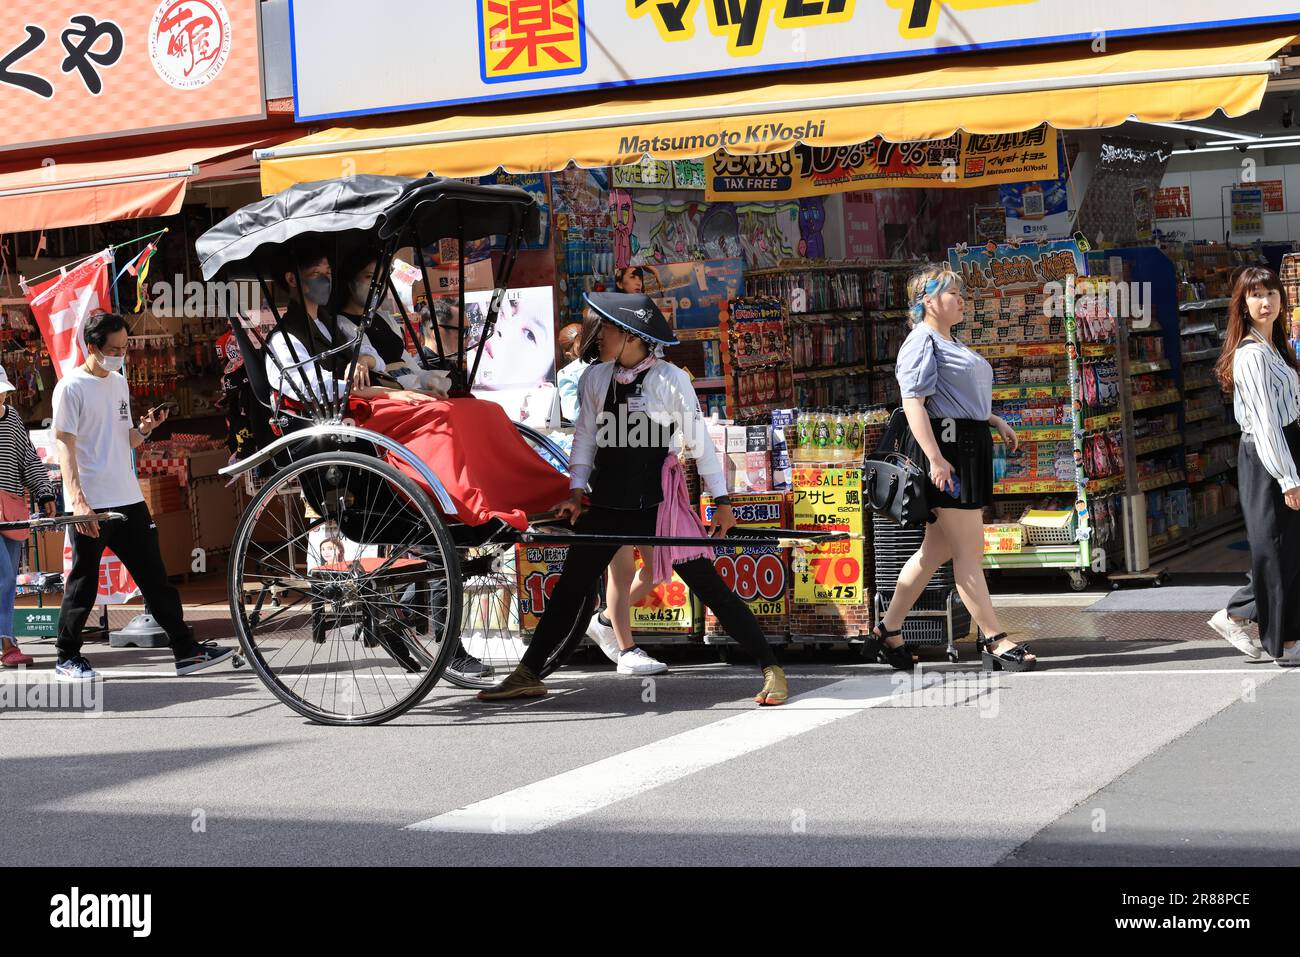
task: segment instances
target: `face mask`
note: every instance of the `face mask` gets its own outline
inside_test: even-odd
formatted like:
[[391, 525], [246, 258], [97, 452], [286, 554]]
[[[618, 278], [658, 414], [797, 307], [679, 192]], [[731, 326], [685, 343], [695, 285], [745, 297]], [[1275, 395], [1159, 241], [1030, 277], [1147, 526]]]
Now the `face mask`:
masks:
[[110, 373], [120, 372], [124, 366], [125, 356], [112, 356], [98, 355], [98, 362], [103, 369]]
[[371, 283], [364, 280], [358, 280], [351, 285], [351, 293], [354, 300], [364, 306], [366, 303], [370, 288]]
[[311, 277], [305, 280], [305, 295], [308, 301], [319, 306], [328, 305], [332, 290], [332, 282], [329, 276]]

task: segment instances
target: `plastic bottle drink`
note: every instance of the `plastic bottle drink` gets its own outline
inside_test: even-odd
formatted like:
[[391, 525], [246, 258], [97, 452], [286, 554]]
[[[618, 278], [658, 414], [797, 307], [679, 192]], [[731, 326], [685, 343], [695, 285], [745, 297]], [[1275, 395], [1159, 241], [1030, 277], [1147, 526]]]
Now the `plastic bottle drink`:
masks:
[[848, 437], [848, 417], [844, 409], [837, 409], [832, 412], [831, 423], [831, 460], [835, 462], [844, 462], [849, 458]]
[[814, 422], [811, 413], [807, 411], [801, 410], [797, 413], [796, 422], [796, 445], [791, 450], [791, 456], [794, 461], [804, 462], [810, 460], [813, 441]]
[[830, 424], [829, 417], [825, 410], [817, 410], [813, 415], [813, 460], [822, 462], [828, 461], [830, 440]]
[[861, 408], [855, 408], [850, 410], [848, 429], [848, 460], [853, 464], [860, 464], [862, 460], [864, 451], [864, 431], [865, 417]]

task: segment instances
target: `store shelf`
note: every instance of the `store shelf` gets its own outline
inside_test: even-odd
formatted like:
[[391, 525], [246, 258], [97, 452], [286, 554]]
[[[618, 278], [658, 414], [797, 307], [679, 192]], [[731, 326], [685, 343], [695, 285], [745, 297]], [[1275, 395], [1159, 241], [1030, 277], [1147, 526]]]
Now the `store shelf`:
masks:
[[828, 316], [857, 315], [863, 314], [865, 310], [861, 307], [843, 307], [845, 308], [810, 310], [806, 312], [794, 313], [790, 313], [790, 319], [794, 321], [805, 319], [813, 319]]
[[1128, 335], [1163, 335], [1163, 327], [1157, 324], [1153, 324], [1143, 328], [1134, 328], [1130, 326], [1128, 331]]
[[1117, 411], [1112, 413], [1101, 414], [1089, 417], [1084, 420], [1084, 431], [1097, 431], [1121, 427], [1123, 419], [1122, 414]]
[[1216, 407], [1209, 407], [1189, 409], [1185, 415], [1186, 422], [1190, 423], [1204, 421], [1217, 418], [1223, 421], [1222, 417], [1225, 410], [1223, 406]]
[[[1073, 436], [1073, 431], [1070, 427], [1058, 426], [1024, 426], [1018, 425], [1013, 427], [1018, 436], [1022, 438], [1022, 442], [1070, 441]], [[995, 432], [993, 438], [995, 442], [1002, 442], [1001, 435]]]
[[1185, 352], [1182, 358], [1185, 363], [1202, 361], [1212, 359], [1217, 359], [1223, 351], [1217, 347], [1208, 349], [1189, 352]]
[[1130, 362], [1129, 371], [1130, 375], [1137, 375], [1169, 370], [1171, 367], [1169, 360], [1163, 359], [1155, 361], [1138, 361]]
[[[969, 348], [987, 357], [1036, 356], [1047, 356], [1064, 355], [1066, 351], [1066, 344], [1062, 342], [1035, 342], [1031, 343], [970, 343]], [[1082, 355], [1090, 357], [1098, 357], [1110, 355], [1115, 351], [1115, 343], [1096, 344], [1091, 343], [1082, 345]]]
[[1181, 433], [1173, 433], [1168, 435], [1157, 435], [1138, 440], [1135, 444], [1135, 455], [1143, 455], [1164, 449], [1178, 446], [1183, 443], [1183, 437]]
[[1212, 332], [1216, 333], [1219, 331], [1218, 326], [1213, 323], [1199, 323], [1182, 329], [1179, 335], [1185, 336], [1208, 333]]
[[725, 379], [720, 378], [698, 378], [692, 381], [695, 389], [712, 390], [721, 389], [725, 388]]
[[[995, 483], [993, 490], [994, 494], [1006, 495], [1068, 493], [1072, 494], [1078, 492], [1075, 483], [1051, 479], [1039, 479], [1013, 479]], [[1089, 479], [1087, 485], [1087, 494], [1096, 494], [1121, 489], [1125, 486], [1122, 474], [1098, 479]]]
[[1001, 495], [1012, 495], [1058, 493], [1073, 493], [1077, 490], [1074, 482], [1065, 482], [1053, 479], [1011, 479], [995, 483], [993, 489], [994, 494]]
[[1222, 463], [1202, 473], [1198, 476], [1188, 480], [1189, 484], [1200, 484], [1231, 471], [1235, 470], [1237, 466], [1231, 463]]
[[1230, 511], [1217, 516], [1213, 520], [1194, 523], [1192, 527], [1192, 544], [1197, 544], [1218, 537], [1235, 526], [1243, 524], [1244, 519], [1239, 507], [1235, 507]]
[[873, 318], [890, 319], [902, 319], [908, 317], [908, 310], [902, 309], [888, 309], [880, 310], [867, 308], [865, 311]]
[[1167, 389], [1160, 392], [1133, 397], [1132, 407], [1134, 411], [1140, 411], [1180, 402], [1182, 398], [1176, 389]]
[[1068, 383], [1047, 383], [997, 384], [993, 386], [992, 396], [994, 400], [1000, 400], [1028, 398], [1068, 397], [1072, 394], [1070, 387]]
[[855, 365], [813, 370], [807, 370], [793, 373], [793, 378], [797, 381], [835, 377], [841, 375], [857, 374], [867, 371], [867, 367], [864, 363]]
[[1186, 444], [1190, 446], [1234, 435], [1239, 431], [1239, 427], [1234, 423], [1230, 422], [1210, 429], [1201, 429], [1194, 433], [1189, 432], [1186, 436]]
[[1230, 303], [1230, 298], [1217, 298], [1213, 299], [1200, 300], [1180, 303], [1179, 308], [1179, 312], [1186, 312], [1210, 309], [1215, 309], [1226, 308]]
[[1217, 379], [1209, 378], [1207, 379], [1199, 379], [1192, 381], [1185, 381], [1184, 386], [1184, 392], [1189, 392], [1212, 388], [1220, 388]]
[[1169, 556], [1158, 554], [1161, 550], [1174, 547], [1182, 546], [1188, 535], [1188, 530], [1184, 527], [1179, 527], [1162, 534], [1149, 537], [1147, 542], [1149, 553], [1149, 561], [1153, 562]]
[[1185, 481], [1185, 475], [1182, 469], [1178, 469], [1161, 473], [1139, 481], [1137, 485], [1138, 490], [1142, 492], [1154, 491], [1170, 485], [1177, 484]]

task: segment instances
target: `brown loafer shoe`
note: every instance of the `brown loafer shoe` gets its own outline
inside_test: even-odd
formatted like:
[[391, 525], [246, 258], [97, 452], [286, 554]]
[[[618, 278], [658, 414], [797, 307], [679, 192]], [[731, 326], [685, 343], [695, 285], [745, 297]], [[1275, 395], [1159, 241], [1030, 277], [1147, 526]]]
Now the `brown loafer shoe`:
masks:
[[476, 696], [477, 700], [486, 702], [501, 701], [519, 698], [532, 698], [546, 696], [547, 690], [539, 676], [521, 663], [517, 668], [500, 683], [492, 688], [482, 691]]
[[763, 668], [764, 678], [764, 685], [754, 700], [758, 704], [768, 706], [776, 706], [785, 704], [788, 698], [788, 688], [786, 676], [782, 668], [777, 665]]

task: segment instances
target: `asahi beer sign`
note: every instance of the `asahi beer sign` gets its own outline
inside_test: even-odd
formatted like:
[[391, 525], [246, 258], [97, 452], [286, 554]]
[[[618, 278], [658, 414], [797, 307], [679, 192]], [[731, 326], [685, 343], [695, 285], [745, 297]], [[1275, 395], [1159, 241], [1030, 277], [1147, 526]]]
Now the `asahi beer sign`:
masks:
[[[314, 120], [505, 98], [638, 85], [804, 67], [1092, 39], [1296, 19], [1295, 0], [1243, 0], [1227, 8], [1221, 0], [1182, 0], [1178, 3], [1134, 3], [1123, 0], [1081, 0], [1067, 5], [1053, 0], [478, 0], [417, 4], [401, 0], [368, 0], [361, 18], [354, 0], [290, 0], [294, 49], [295, 99], [299, 120]], [[431, 54], [439, 66], [429, 70]]]

